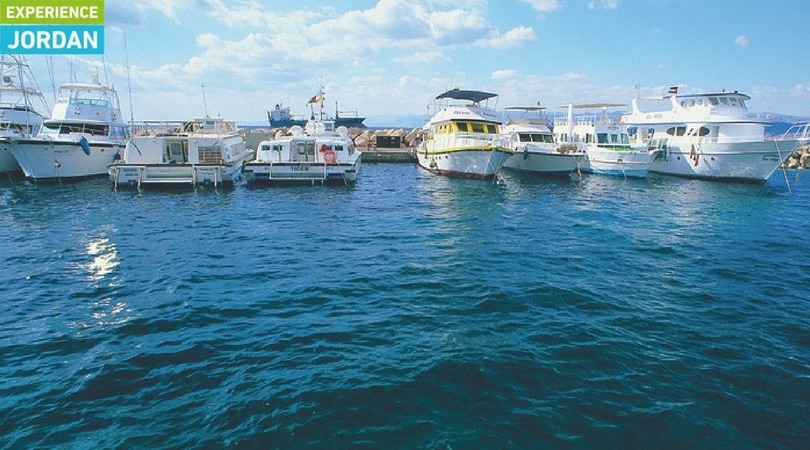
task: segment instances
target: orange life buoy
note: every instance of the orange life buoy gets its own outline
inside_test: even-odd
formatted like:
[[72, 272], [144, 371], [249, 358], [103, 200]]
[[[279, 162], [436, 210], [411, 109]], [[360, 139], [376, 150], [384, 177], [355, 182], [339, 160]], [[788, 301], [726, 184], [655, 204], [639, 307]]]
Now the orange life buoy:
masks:
[[335, 163], [336, 161], [336, 154], [334, 150], [328, 149], [323, 152], [323, 158], [324, 162], [329, 163]]

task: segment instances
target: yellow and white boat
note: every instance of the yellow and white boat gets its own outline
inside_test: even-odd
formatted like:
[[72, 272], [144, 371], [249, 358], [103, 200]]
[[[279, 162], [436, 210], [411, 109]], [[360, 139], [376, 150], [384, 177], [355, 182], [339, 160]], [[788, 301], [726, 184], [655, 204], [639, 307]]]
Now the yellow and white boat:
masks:
[[[435, 99], [438, 110], [424, 126], [424, 140], [418, 145], [416, 153], [419, 166], [434, 173], [482, 179], [493, 178], [513, 152], [506, 147], [501, 132], [501, 121], [495, 110], [480, 104], [498, 95], [488, 92], [454, 89], [438, 95]], [[468, 102], [460, 105], [448, 103], [454, 101]]]

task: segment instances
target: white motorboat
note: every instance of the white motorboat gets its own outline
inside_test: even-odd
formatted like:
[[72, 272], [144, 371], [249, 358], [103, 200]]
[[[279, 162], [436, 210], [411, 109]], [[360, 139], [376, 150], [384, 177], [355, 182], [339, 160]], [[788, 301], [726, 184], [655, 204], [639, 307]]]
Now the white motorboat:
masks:
[[[502, 122], [495, 110], [487, 106], [482, 106], [480, 102], [497, 97], [497, 94], [479, 91], [454, 89], [436, 96], [434, 104], [438, 110], [423, 127], [426, 136], [416, 149], [417, 161], [420, 167], [435, 173], [482, 179], [493, 178], [513, 152], [505, 147], [501, 128]], [[453, 100], [468, 102], [463, 104], [449, 104]]]
[[218, 118], [205, 117], [187, 121], [146, 121], [138, 124], [136, 133], [127, 143], [121, 159], [115, 161], [109, 166], [108, 173], [115, 189], [121, 186], [127, 186], [139, 189], [150, 186], [205, 185], [232, 185], [241, 178], [242, 164], [253, 156], [253, 152], [247, 149], [245, 141], [237, 129], [236, 123]]
[[70, 83], [59, 86], [57, 102], [54, 106], [50, 119], [44, 121], [40, 131], [35, 137], [9, 137], [10, 150], [20, 165], [26, 177], [37, 182], [82, 178], [106, 175], [108, 166], [115, 160], [120, 158], [129, 135], [129, 130], [122, 116], [116, 91], [101, 84], [95, 75], [90, 83]]
[[[607, 113], [607, 108], [621, 106], [623, 104], [597, 103], [567, 105], [568, 111], [566, 119], [556, 119], [554, 125], [554, 133], [557, 141], [570, 148], [576, 147], [580, 151], [584, 151], [587, 157], [581, 160], [580, 171], [592, 173], [628, 177], [643, 178], [647, 175], [652, 159], [645, 145], [632, 145], [625, 125], [611, 119]], [[574, 117], [573, 109], [592, 109], [600, 110], [599, 115], [587, 114]]]
[[[701, 179], [738, 181], [760, 183], [765, 182], [796, 148], [807, 143], [806, 139], [788, 139], [780, 140], [767, 137], [765, 133], [766, 121], [749, 118], [746, 103], [750, 96], [735, 91], [691, 94], [679, 94], [677, 87], [672, 87], [667, 95], [653, 99], [633, 99], [632, 112], [624, 115], [622, 119], [638, 142], [645, 144], [654, 157], [650, 170], [659, 173]], [[640, 100], [646, 101], [644, 110], [640, 105]]]
[[35, 80], [24, 55], [0, 55], [0, 173], [19, 172], [21, 169], [17, 161], [11, 153], [8, 137], [30, 137], [38, 133], [44, 118], [40, 111], [45, 112], [50, 110], [44, 97]]
[[294, 126], [290, 129], [290, 134], [279, 134], [273, 139], [263, 141], [258, 144], [255, 160], [246, 162], [243, 166], [243, 173], [248, 184], [345, 184], [355, 182], [358, 178], [361, 166], [362, 153], [356, 149], [346, 127], [342, 126], [336, 128], [333, 120], [314, 119], [307, 122], [306, 127]]
[[577, 166], [578, 161], [585, 158], [585, 153], [574, 146], [564, 146], [558, 145], [549, 126], [549, 120], [542, 115], [546, 108], [540, 107], [509, 107], [504, 109], [508, 115], [512, 113], [520, 113], [518, 117], [510, 118], [502, 128], [502, 132], [506, 138], [506, 147], [514, 152], [503, 165], [504, 169], [547, 176], [568, 177]]

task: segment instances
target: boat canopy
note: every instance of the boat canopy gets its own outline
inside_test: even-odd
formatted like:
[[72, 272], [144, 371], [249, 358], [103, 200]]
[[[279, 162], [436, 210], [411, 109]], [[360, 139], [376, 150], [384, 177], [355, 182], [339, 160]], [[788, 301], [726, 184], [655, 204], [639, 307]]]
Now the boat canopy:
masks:
[[735, 91], [730, 92], [724, 91], [719, 92], [698, 93], [690, 94], [671, 94], [663, 96], [666, 98], [672, 96], [676, 96], [679, 98], [686, 98], [707, 97], [714, 96], [718, 97], [723, 96], [735, 96], [742, 97], [747, 100], [752, 99], [749, 95]]
[[490, 98], [496, 97], [497, 94], [482, 91], [462, 90], [456, 88], [443, 93], [436, 97], [437, 100], [446, 98], [460, 100], [468, 100], [477, 103]]

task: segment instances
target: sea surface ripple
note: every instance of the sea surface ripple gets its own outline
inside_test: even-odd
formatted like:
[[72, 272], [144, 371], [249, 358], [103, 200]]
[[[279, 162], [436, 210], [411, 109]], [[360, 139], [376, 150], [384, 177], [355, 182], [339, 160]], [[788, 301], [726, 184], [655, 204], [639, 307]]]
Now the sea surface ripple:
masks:
[[433, 448], [805, 448], [810, 432], [810, 282], [810, 177], [796, 171], [762, 186], [706, 182], [657, 176], [635, 181], [594, 175], [562, 181], [505, 174], [495, 183], [434, 176], [410, 164], [367, 164], [356, 186], [210, 189], [113, 193], [108, 179], [40, 186], [17, 180], [0, 184], [0, 242], [2, 246], [0, 332], [0, 448]]

